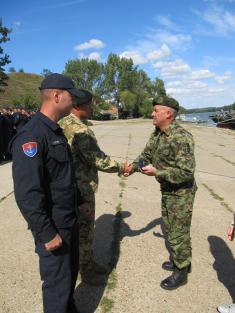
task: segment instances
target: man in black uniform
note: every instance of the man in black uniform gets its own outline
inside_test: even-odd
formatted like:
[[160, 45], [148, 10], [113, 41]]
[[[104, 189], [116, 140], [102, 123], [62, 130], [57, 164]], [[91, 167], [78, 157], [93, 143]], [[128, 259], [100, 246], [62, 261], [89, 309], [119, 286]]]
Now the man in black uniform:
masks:
[[64, 313], [77, 312], [73, 300], [73, 296], [78, 270], [78, 238], [74, 199], [74, 184], [71, 152], [61, 128], [57, 123], [59, 119], [69, 114], [72, 107], [72, 96], [83, 97], [85, 93], [81, 90], [75, 89], [73, 82], [70, 78], [60, 74], [52, 74], [43, 80], [40, 88], [42, 99], [41, 109], [26, 125], [22, 127], [13, 139], [10, 145], [13, 157], [13, 176], [16, 201], [35, 238], [36, 250], [39, 256], [40, 273], [42, 282], [44, 313]]
[[0, 164], [4, 159], [4, 116], [0, 110]]
[[5, 161], [7, 161], [11, 160], [11, 155], [8, 150], [8, 146], [10, 142], [13, 137], [13, 130], [12, 115], [12, 111], [10, 108], [6, 108], [5, 110], [4, 108], [4, 133], [3, 131], [4, 136], [3, 141], [4, 139], [4, 157]]

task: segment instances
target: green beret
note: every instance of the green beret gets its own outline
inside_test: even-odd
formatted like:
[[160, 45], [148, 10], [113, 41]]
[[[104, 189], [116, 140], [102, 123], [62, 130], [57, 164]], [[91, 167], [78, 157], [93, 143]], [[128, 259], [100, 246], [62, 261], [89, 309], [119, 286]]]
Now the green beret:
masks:
[[153, 99], [152, 104], [153, 106], [158, 105], [166, 106], [174, 109], [177, 111], [179, 111], [179, 103], [173, 98], [163, 95], [159, 96], [158, 96]]

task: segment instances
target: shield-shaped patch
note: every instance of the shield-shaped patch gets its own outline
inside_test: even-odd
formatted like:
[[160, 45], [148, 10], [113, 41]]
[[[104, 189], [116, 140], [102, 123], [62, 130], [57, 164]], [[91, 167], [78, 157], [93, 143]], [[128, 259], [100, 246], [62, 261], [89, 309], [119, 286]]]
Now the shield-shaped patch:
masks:
[[37, 142], [29, 142], [24, 144], [23, 143], [22, 147], [24, 154], [28, 156], [29, 157], [34, 157], [37, 153]]

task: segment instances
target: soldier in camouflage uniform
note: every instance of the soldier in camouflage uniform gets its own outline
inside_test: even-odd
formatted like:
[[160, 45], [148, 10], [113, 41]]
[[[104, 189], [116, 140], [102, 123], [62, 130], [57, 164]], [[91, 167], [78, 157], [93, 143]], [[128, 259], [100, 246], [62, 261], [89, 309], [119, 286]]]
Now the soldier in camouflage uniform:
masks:
[[94, 236], [95, 206], [95, 193], [98, 187], [98, 170], [109, 173], [117, 173], [121, 174], [122, 170], [122, 165], [113, 160], [100, 149], [93, 131], [88, 126], [87, 120], [91, 113], [92, 109], [92, 96], [89, 92], [85, 91], [87, 96], [85, 101], [74, 98], [74, 107], [72, 110], [70, 115], [60, 121], [60, 126], [62, 127], [70, 145], [74, 162], [75, 174], [78, 190], [78, 204], [80, 216], [79, 253], [80, 271], [83, 282], [84, 282], [94, 285], [101, 285], [105, 283], [105, 277], [101, 275], [107, 273], [107, 268], [93, 261], [92, 245]]
[[191, 261], [192, 253], [190, 233], [190, 229], [193, 205], [195, 194], [197, 188], [194, 178], [195, 164], [193, 136], [175, 121], [175, 117], [179, 108], [179, 104], [175, 99], [164, 96], [158, 96], [153, 101], [153, 111], [152, 116], [155, 129], [142, 153], [135, 160], [124, 175], [127, 176], [136, 171], [139, 171], [149, 176], [155, 176], [155, 179], [160, 183], [162, 195], [162, 218], [164, 231], [171, 249], [171, 261], [164, 262], [162, 266], [165, 270], [173, 271], [173, 274], [161, 282], [161, 288], [172, 290], [186, 283], [187, 283], [187, 275], [191, 268]]

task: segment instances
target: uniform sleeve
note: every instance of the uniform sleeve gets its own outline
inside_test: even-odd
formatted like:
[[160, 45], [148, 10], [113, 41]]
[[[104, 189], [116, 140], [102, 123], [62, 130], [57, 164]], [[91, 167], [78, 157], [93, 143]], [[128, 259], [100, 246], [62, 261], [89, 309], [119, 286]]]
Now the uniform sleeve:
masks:
[[74, 137], [71, 148], [74, 155], [79, 155], [83, 162], [89, 166], [96, 166], [97, 170], [103, 171], [104, 172], [111, 173], [120, 172], [121, 170], [121, 164], [120, 164], [114, 160], [112, 160], [110, 156], [108, 156], [100, 149], [96, 140], [96, 139], [87, 133], [77, 133]]
[[138, 171], [139, 169], [139, 160], [143, 159], [146, 163], [147, 164], [151, 164], [152, 162], [152, 155], [154, 140], [154, 136], [155, 138], [154, 132], [150, 137], [144, 149], [140, 155], [133, 161], [133, 169], [134, 171]]
[[[30, 229], [32, 230], [38, 239], [44, 243], [48, 242], [54, 238], [57, 232], [50, 219], [48, 209], [45, 205], [45, 192], [44, 188], [45, 176], [42, 144], [38, 140], [27, 135], [23, 135], [16, 138], [12, 144], [13, 166], [13, 175], [15, 196], [17, 204], [21, 212], [28, 224]], [[23, 144], [33, 143], [33, 146], [37, 151], [35, 155], [27, 156], [27, 150], [23, 150]]]
[[174, 184], [178, 184], [191, 181], [194, 179], [195, 166], [194, 147], [194, 142], [192, 138], [188, 136], [184, 138], [174, 138], [173, 145], [175, 156], [175, 161], [173, 165], [167, 165], [165, 169], [157, 169], [156, 176], [157, 181], [166, 181]]

